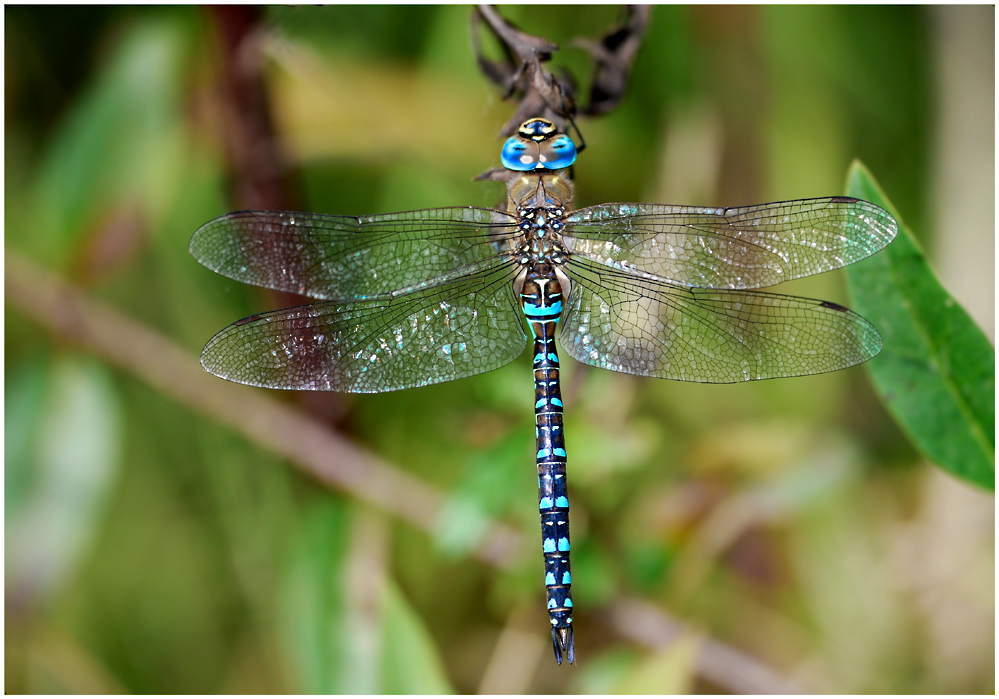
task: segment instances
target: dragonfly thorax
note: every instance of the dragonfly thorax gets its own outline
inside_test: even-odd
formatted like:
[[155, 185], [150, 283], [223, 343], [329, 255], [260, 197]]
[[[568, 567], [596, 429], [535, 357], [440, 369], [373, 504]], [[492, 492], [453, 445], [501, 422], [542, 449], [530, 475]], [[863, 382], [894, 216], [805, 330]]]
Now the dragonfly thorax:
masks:
[[568, 177], [558, 173], [535, 174], [531, 173], [514, 178], [508, 185], [508, 210], [516, 214], [522, 237], [519, 251], [521, 264], [542, 263], [559, 265], [565, 262], [568, 253], [562, 242], [563, 220], [571, 206], [572, 186]]
[[541, 174], [535, 173], [526, 173], [515, 177], [508, 183], [508, 197], [507, 210], [514, 211], [540, 209], [560, 209], [565, 211], [571, 208], [572, 190], [572, 182], [566, 175], [559, 172]]
[[564, 210], [557, 208], [543, 209], [521, 209], [517, 211], [520, 229], [524, 235], [519, 251], [521, 264], [525, 265], [543, 263], [555, 265], [563, 264], [568, 254], [561, 237], [563, 225]]

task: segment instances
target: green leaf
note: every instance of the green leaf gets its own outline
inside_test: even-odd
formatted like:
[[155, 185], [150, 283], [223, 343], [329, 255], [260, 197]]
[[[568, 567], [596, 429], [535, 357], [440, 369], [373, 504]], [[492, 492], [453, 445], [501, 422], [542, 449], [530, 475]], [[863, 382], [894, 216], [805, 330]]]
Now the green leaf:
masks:
[[289, 542], [290, 556], [287, 578], [284, 583], [282, 613], [284, 649], [295, 691], [309, 694], [341, 693], [350, 673], [347, 664], [349, 642], [343, 578], [348, 552], [349, 521], [345, 508], [338, 500], [331, 498], [306, 508], [296, 540]]
[[525, 457], [525, 441], [522, 434], [512, 429], [498, 443], [470, 458], [468, 467], [454, 489], [450, 492], [444, 508], [440, 511], [435, 527], [435, 545], [450, 556], [466, 555], [489, 535], [493, 520], [522, 503], [523, 490], [518, 487], [530, 481], [519, 478]]
[[191, 51], [180, 20], [173, 12], [150, 13], [127, 29], [109, 55], [102, 70], [68, 112], [44, 153], [31, 198], [30, 212], [25, 219], [13, 221], [16, 243], [60, 264], [66, 263], [90, 228], [101, 223], [109, 210], [118, 206], [153, 215], [169, 211], [171, 184], [184, 177], [181, 141], [182, 136], [184, 69]]
[[877, 392], [898, 424], [925, 457], [956, 476], [994, 491], [995, 439], [995, 351], [984, 334], [938, 281], [904, 222], [863, 166], [855, 162], [849, 173], [847, 193], [885, 208], [899, 221], [898, 237], [885, 251], [847, 269], [848, 282], [856, 310], [872, 321], [884, 336], [883, 353], [867, 365]]
[[285, 584], [283, 612], [286, 650], [295, 689], [308, 694], [445, 693], [452, 692], [432, 638], [419, 617], [393, 583], [368, 557], [381, 558], [369, 548], [383, 546], [383, 516], [360, 507], [346, 506], [331, 498], [312, 504], [304, 516], [298, 540], [292, 544], [291, 574]]
[[39, 371], [37, 363], [17, 366], [11, 380], [11, 394], [5, 396], [5, 436], [10, 447], [5, 447], [5, 482], [14, 493], [7, 499], [5, 564], [8, 587], [23, 596], [44, 597], [55, 592], [66, 582], [85, 553], [103, 520], [105, 504], [116, 478], [123, 433], [122, 414], [118, 393], [105, 367], [92, 360], [66, 356]]
[[432, 638], [418, 615], [391, 580], [386, 579], [383, 584], [382, 597], [383, 627], [382, 644], [382, 674], [379, 691], [388, 694], [449, 694], [454, 692], [447, 679], [443, 664]]

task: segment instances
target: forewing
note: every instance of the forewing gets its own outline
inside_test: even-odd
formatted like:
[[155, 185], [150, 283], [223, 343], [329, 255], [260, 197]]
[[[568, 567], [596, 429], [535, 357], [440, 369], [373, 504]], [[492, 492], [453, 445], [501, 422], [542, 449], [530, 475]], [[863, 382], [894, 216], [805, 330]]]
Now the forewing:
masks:
[[513, 280], [518, 268], [511, 262], [438, 286], [396, 295], [387, 295], [352, 301], [328, 301], [253, 316], [225, 328], [208, 342], [200, 359], [205, 369], [217, 376], [240, 383], [271, 388], [374, 393], [439, 383], [490, 371], [513, 361], [523, 350], [527, 342], [513, 289]]
[[709, 288], [754, 289], [842, 267], [862, 259], [884, 248], [894, 238], [898, 227], [889, 213], [871, 203], [847, 197], [830, 197], [725, 209], [649, 204], [606, 204], [584, 208], [567, 216], [564, 240], [570, 252], [599, 264], [620, 269], [640, 271], [677, 284]]
[[605, 369], [646, 376], [707, 383], [724, 383], [815, 374], [851, 367], [876, 355], [881, 349], [881, 337], [867, 320], [835, 303], [762, 292], [682, 287], [574, 260], [565, 269], [572, 282], [560, 340], [564, 350], [579, 361]]
[[356, 299], [438, 283], [454, 276], [455, 272], [508, 251], [516, 233], [514, 219], [506, 213], [484, 208], [462, 207], [414, 211], [359, 217], [272, 211], [243, 211], [230, 213], [210, 221], [196, 231], [190, 243], [191, 254], [206, 267], [232, 279], [257, 286], [324, 299]]

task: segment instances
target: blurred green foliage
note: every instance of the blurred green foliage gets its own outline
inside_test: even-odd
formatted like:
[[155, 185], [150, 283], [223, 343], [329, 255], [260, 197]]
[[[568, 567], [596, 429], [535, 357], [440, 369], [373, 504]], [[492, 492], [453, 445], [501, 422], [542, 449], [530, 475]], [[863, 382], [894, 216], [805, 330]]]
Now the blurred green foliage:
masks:
[[[449, 505], [430, 535], [310, 481], [277, 458], [117, 369], [47, 334], [10, 306], [5, 317], [6, 691], [11, 692], [649, 692], [718, 690], [695, 671], [700, 639], [689, 636], [658, 652], [630, 645], [613, 634], [603, 613], [625, 596], [639, 596], [815, 692], [984, 692], [994, 685], [994, 509], [991, 498], [929, 468], [879, 405], [862, 370], [760, 384], [713, 386], [643, 380], [566, 363], [563, 371], [572, 504], [578, 669], [554, 668], [548, 646], [539, 550], [530, 546], [518, 568], [501, 574], [467, 557], [486, 515], [503, 519], [538, 541], [529, 357], [482, 377], [384, 396], [272, 396], [315, 412], [381, 457], [446, 492]], [[218, 12], [193, 8], [7, 8], [6, 17], [5, 221], [7, 249], [25, 254], [197, 355], [207, 337], [234, 319], [276, 306], [277, 298], [215, 276], [189, 259], [186, 242], [198, 225], [240, 204], [231, 198]], [[578, 204], [625, 201], [728, 205], [837, 194], [855, 157], [867, 165], [929, 251], [951, 244], [946, 231], [934, 231], [933, 144], [939, 140], [940, 51], [965, 36], [934, 32], [934, 19], [959, 28], [992, 20], [993, 7], [656, 7], [622, 107], [610, 116], [580, 123], [588, 145], [576, 169]], [[267, 9], [261, 48], [273, 121], [303, 209], [354, 214], [449, 205], [494, 205], [503, 192], [470, 178], [498, 163], [498, 131], [513, 109], [476, 73], [466, 8], [371, 6]], [[552, 6], [503, 7], [504, 16], [563, 47], [556, 59], [586, 84], [588, 59], [570, 40], [598, 36], [618, 17], [619, 8]], [[790, 292], [845, 302], [838, 274], [789, 284]], [[525, 632], [512, 659], [495, 655], [499, 638]], [[991, 223], [965, 257], [993, 256]]]

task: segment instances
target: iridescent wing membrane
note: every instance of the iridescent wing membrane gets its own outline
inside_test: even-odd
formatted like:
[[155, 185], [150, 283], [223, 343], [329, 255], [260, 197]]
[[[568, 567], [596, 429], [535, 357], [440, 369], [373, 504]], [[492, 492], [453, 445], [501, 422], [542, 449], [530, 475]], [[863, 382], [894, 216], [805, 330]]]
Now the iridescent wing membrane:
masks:
[[[235, 212], [207, 223], [192, 237], [191, 252], [203, 265], [237, 281], [318, 298], [324, 302], [253, 316], [221, 330], [205, 347], [201, 363], [212, 373], [234, 381], [273, 388], [381, 392], [438, 383], [489, 371], [515, 360], [527, 342], [512, 282], [521, 267], [514, 254], [521, 234], [512, 215], [497, 210], [464, 207], [356, 217], [280, 212]], [[871, 323], [837, 304], [752, 290], [845, 266], [881, 250], [895, 236], [895, 222], [884, 210], [857, 199], [837, 197], [724, 209], [646, 204], [603, 204], [567, 214], [562, 239], [569, 253], [564, 269], [572, 282], [559, 340], [569, 354], [581, 362], [621, 372], [679, 380], [720, 383], [821, 373], [859, 364], [880, 352], [881, 339]]]
[[575, 211], [566, 217], [565, 243], [572, 254], [564, 270], [573, 282], [560, 339], [567, 352], [581, 362], [626, 373], [689, 381], [720, 383], [821, 373], [853, 366], [878, 354], [882, 342], [875, 328], [862, 317], [834, 303], [749, 290], [835, 269], [863, 259], [886, 246], [896, 236], [896, 223], [885, 211], [861, 200], [835, 197], [723, 209], [645, 204], [605, 204]]
[[202, 365], [213, 374], [237, 382], [273, 388], [381, 392], [438, 383], [489, 371], [513, 361], [527, 345], [521, 315], [512, 287], [517, 268], [510, 250], [516, 235], [515, 219], [502, 211], [465, 207], [355, 217], [283, 212], [243, 211], [220, 217], [199, 228], [189, 245], [193, 256], [206, 267], [237, 281], [326, 300], [318, 303], [253, 316], [226, 327], [208, 342], [202, 354]]

